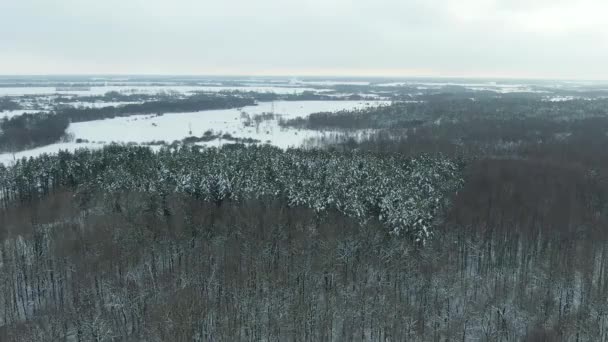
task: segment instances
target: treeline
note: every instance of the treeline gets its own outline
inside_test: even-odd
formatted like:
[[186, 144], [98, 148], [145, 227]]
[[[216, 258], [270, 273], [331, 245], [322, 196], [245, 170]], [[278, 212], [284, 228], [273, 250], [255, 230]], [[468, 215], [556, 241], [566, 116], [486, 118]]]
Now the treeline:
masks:
[[334, 112], [323, 112], [310, 114], [308, 117], [301, 117], [279, 121], [280, 125], [285, 126], [316, 130], [329, 129], [343, 129], [394, 128], [415, 127], [423, 124], [426, 119], [420, 114], [415, 114], [408, 111], [409, 104], [399, 103], [398, 104], [378, 106], [378, 107], [349, 110], [345, 110]]
[[51, 144], [57, 142], [65, 135], [65, 131], [69, 125], [68, 119], [64, 117], [45, 113], [39, 113], [37, 114], [25, 114], [0, 120], [0, 153], [11, 152]]
[[227, 94], [235, 96], [249, 97], [261, 102], [280, 101], [343, 101], [347, 100], [349, 101], [368, 100], [373, 101], [378, 99], [371, 96], [360, 95], [356, 93], [343, 93], [332, 91], [325, 92], [306, 91], [289, 94], [279, 94], [271, 92], [241, 91], [233, 90], [235, 91], [221, 91], [220, 94]]
[[141, 102], [159, 100], [176, 100], [185, 97], [183, 93], [163, 92], [155, 94], [135, 93], [129, 93], [114, 91], [109, 91], [102, 95], [84, 96], [79, 96], [75, 98], [61, 96], [54, 99], [54, 103], [63, 103], [84, 102]]
[[503, 120], [473, 120], [462, 122], [441, 121], [441, 123], [424, 125], [407, 129], [391, 129], [368, 131], [364, 134], [354, 131], [347, 131], [336, 135], [329, 142], [324, 138], [312, 139], [306, 143], [312, 147], [323, 147], [330, 143], [332, 148], [342, 150], [358, 149], [371, 152], [398, 153], [406, 155], [416, 155], [422, 153], [441, 153], [448, 156], [467, 160], [493, 158], [531, 159], [551, 161], [557, 164], [569, 164], [582, 165], [590, 169], [603, 169], [608, 171], [608, 155], [604, 152], [608, 142], [606, 131], [608, 124], [608, 117], [596, 117], [569, 121], [546, 120], [538, 118]]
[[396, 102], [391, 105], [372, 108], [331, 112], [314, 113], [305, 118], [300, 118], [283, 121], [282, 125], [312, 129], [380, 129], [413, 127], [438, 122], [466, 122], [481, 120], [494, 120], [501, 122], [529, 119], [570, 121], [580, 119], [608, 116], [608, 99], [576, 100], [554, 102], [535, 97], [517, 96], [471, 98], [452, 97], [448, 94], [438, 94], [419, 97], [418, 101]]
[[3, 111], [9, 111], [21, 109], [21, 106], [10, 98], [8, 97], [0, 97], [0, 116]]

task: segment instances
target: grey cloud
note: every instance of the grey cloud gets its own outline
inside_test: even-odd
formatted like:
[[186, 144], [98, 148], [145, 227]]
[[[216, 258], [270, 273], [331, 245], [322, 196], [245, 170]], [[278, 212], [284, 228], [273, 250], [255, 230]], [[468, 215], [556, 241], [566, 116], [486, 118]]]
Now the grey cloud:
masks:
[[[474, 0], [358, 0], [306, 0], [295, 2], [280, 0], [170, 1], [148, 0], [119, 1], [33, 0], [8, 1], [0, 2], [0, 74], [57, 73], [291, 73], [389, 73], [477, 76], [516, 76], [608, 79], [608, 70], [602, 66], [608, 54], [606, 26], [568, 26], [556, 31], [535, 31], [536, 22], [526, 23], [528, 12], [535, 15], [531, 20], [543, 19], [544, 9], [567, 8], [577, 0], [540, 1]], [[596, 0], [583, 0], [601, 10]]]

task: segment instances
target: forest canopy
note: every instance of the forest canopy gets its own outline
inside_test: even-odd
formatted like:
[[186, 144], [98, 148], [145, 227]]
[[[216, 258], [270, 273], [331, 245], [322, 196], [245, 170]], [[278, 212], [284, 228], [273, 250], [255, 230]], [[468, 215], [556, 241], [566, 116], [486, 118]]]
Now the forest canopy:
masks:
[[458, 164], [444, 157], [419, 156], [415, 158], [352, 152], [308, 151], [295, 149], [284, 151], [270, 146], [252, 147], [237, 145], [200, 150], [196, 147], [184, 147], [173, 150], [165, 148], [156, 154], [146, 147], [112, 145], [98, 151], [80, 150], [73, 154], [62, 152], [55, 156], [43, 155], [36, 158], [19, 160], [14, 166], [0, 170], [1, 197], [7, 204], [13, 200], [29, 199], [57, 188], [67, 187], [83, 194], [100, 192], [108, 195], [132, 192], [164, 197], [174, 193], [185, 194], [201, 200], [219, 205], [225, 201], [237, 201], [268, 198], [281, 201], [290, 207], [307, 207], [320, 214], [334, 210], [362, 222], [375, 218], [384, 223], [391, 234], [408, 236], [422, 243], [431, 236], [436, 214], [448, 204], [447, 198], [461, 186]]

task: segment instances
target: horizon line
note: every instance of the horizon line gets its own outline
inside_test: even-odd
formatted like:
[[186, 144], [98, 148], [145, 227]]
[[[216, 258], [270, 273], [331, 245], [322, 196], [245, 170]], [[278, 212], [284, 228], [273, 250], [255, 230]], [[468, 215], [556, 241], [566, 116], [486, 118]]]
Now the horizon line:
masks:
[[375, 75], [339, 74], [263, 74], [259, 73], [243, 74], [199, 73], [186, 74], [182, 73], [78, 73], [41, 73], [25, 74], [18, 73], [16, 74], [0, 74], [0, 78], [15, 77], [193, 77], [223, 77], [227, 78], [244, 77], [277, 78], [304, 78], [357, 79], [455, 79], [500, 80], [561, 81], [594, 82], [608, 82], [608, 79], [578, 78], [561, 77], [519, 76], [485, 76], [475, 75], [471, 76], [453, 75], [398, 75], [392, 76], [379, 74]]

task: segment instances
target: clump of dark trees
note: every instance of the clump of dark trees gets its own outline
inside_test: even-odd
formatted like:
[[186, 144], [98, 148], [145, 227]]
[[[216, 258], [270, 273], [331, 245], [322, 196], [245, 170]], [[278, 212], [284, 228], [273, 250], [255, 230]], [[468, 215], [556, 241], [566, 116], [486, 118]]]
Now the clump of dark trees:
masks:
[[216, 133], [210, 130], [205, 132], [202, 136], [198, 137], [194, 136], [190, 136], [182, 139], [181, 144], [192, 144], [202, 142], [208, 142], [216, 140], [223, 140], [228, 141], [233, 143], [252, 144], [259, 143], [261, 140], [250, 138], [242, 138], [234, 137], [228, 133], [224, 133], [220, 132]]
[[[157, 140], [145, 142], [140, 144], [133, 143], [129, 143], [126, 145], [163, 146], [175, 149], [184, 146], [190, 146], [198, 143], [219, 140], [224, 142], [227, 141], [231, 144], [256, 144], [261, 142], [260, 140], [251, 138], [243, 138], [233, 137], [230, 133], [216, 132], [208, 130], [201, 136], [189, 136], [180, 140], [175, 140], [171, 142], [168, 142], [164, 140]], [[81, 139], [76, 139], [76, 143], [86, 143], [90, 141]]]
[[308, 90], [306, 91], [289, 94], [279, 94], [271, 92], [241, 91], [223, 91], [220, 93], [240, 96], [249, 97], [261, 102], [278, 101], [342, 101], [347, 100], [351, 101], [360, 100], [376, 100], [376, 98], [368, 96], [363, 96], [356, 93], [346, 94], [335, 91], [331, 91], [317, 92]]
[[10, 98], [8, 97], [0, 97], [0, 116], [3, 111], [9, 111], [21, 109], [21, 106]]
[[11, 152], [33, 147], [55, 143], [64, 137], [66, 129], [69, 125], [69, 121], [66, 117], [45, 113], [39, 113], [37, 114], [25, 114], [6, 119], [0, 120], [0, 153], [7, 152]]
[[587, 118], [608, 117], [608, 99], [604, 98], [589, 100], [576, 100], [557, 102], [551, 102], [539, 97], [521, 96], [481, 96], [477, 98], [470, 98], [464, 97], [460, 94], [436, 94], [417, 97], [417, 100], [405, 102], [395, 102], [391, 105], [344, 111], [314, 113], [305, 118], [299, 118], [283, 121], [282, 125], [302, 128], [315, 129], [392, 129], [416, 127], [425, 124], [438, 122], [463, 122], [466, 126], [469, 122], [486, 121], [492, 120], [497, 123], [507, 123], [513, 121], [525, 124], [522, 120], [535, 119], [539, 121], [570, 121]]
[[137, 93], [133, 93], [113, 91], [109, 91], [102, 95], [80, 96], [76, 97], [66, 96], [58, 97], [54, 99], [54, 103], [60, 103], [71, 104], [75, 102], [142, 102], [160, 100], [174, 100], [184, 98], [183, 94], [181, 93], [164, 92], [156, 94]]

